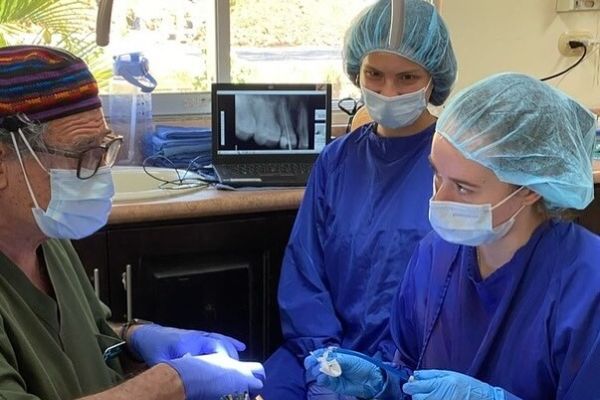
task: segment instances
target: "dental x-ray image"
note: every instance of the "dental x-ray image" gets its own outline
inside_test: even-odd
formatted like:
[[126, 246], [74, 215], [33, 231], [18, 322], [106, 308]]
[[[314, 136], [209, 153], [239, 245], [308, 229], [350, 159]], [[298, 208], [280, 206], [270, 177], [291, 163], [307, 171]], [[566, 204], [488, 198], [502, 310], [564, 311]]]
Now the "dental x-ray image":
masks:
[[235, 94], [235, 134], [237, 139], [246, 142], [253, 141], [255, 145], [268, 148], [290, 149], [309, 149], [309, 136], [307, 104], [310, 96], [292, 97], [271, 94], [259, 95]]
[[237, 154], [254, 156], [259, 154], [282, 155], [300, 155], [318, 154], [326, 146], [329, 136], [331, 97], [331, 86], [327, 84], [291, 84], [215, 83], [212, 88], [213, 152], [217, 155], [230, 155]]

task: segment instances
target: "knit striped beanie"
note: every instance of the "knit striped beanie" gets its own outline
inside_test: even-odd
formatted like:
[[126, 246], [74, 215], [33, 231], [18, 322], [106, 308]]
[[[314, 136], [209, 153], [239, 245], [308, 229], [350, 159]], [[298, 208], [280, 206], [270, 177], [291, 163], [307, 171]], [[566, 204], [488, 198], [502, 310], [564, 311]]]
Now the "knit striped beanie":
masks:
[[39, 46], [24, 45], [0, 47], [0, 120], [21, 113], [25, 114], [32, 121], [44, 122], [90, 110], [100, 108], [101, 104], [96, 81], [83, 60], [61, 49]]

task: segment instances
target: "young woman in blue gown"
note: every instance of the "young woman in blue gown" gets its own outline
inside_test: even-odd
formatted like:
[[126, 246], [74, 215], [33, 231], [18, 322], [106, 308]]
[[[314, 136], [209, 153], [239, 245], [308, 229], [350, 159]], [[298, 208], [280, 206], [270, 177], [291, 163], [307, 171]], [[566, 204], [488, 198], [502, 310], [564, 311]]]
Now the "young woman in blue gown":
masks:
[[568, 209], [584, 209], [593, 199], [592, 154], [596, 117], [574, 100], [550, 86], [526, 75], [506, 73], [495, 75], [476, 84], [457, 95], [441, 114], [433, 141], [430, 160], [435, 172], [434, 193], [430, 202], [429, 218], [434, 231], [421, 241], [412, 257], [392, 308], [391, 329], [397, 349], [393, 368], [342, 348], [332, 350], [328, 356], [340, 364], [343, 374], [333, 378], [320, 371], [321, 349], [306, 359], [307, 375], [332, 391], [364, 398], [399, 399], [409, 395], [415, 400], [491, 400], [514, 399], [541, 400], [571, 400], [600, 398], [600, 381], [596, 378], [600, 363], [600, 238], [577, 224], [559, 218]]
[[[279, 286], [279, 301], [284, 343], [265, 363], [267, 379], [262, 395], [268, 399], [307, 399], [334, 400], [340, 397], [316, 385], [304, 374], [303, 360], [311, 351], [327, 345], [336, 345], [357, 350], [386, 361], [392, 361], [395, 349], [389, 329], [390, 305], [416, 243], [431, 230], [427, 215], [433, 172], [427, 160], [437, 119], [427, 110], [427, 104], [441, 105], [448, 96], [456, 76], [456, 61], [444, 22], [431, 4], [421, 0], [379, 0], [356, 18], [346, 33], [343, 54], [345, 69], [351, 81], [360, 87], [367, 110], [374, 121], [332, 142], [321, 154], [314, 167], [286, 249]], [[394, 15], [394, 29], [389, 28]]]

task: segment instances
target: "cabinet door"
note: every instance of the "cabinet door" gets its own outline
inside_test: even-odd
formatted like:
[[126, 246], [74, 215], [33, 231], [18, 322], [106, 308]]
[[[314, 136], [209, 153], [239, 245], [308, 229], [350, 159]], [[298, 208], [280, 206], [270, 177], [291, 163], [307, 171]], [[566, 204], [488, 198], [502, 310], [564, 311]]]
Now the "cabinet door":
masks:
[[[90, 236], [80, 240], [73, 240], [72, 243], [78, 253], [92, 285], [98, 290], [100, 299], [110, 308], [109, 291], [109, 279], [107, 261], [107, 236], [105, 231], [100, 231]], [[98, 279], [96, 282], [96, 275]]]
[[[125, 320], [127, 300], [122, 281], [122, 275], [127, 265], [131, 266], [132, 289], [131, 294], [133, 317], [146, 319], [166, 325], [210, 331], [215, 331], [237, 337], [249, 346], [243, 357], [262, 360], [273, 345], [266, 342], [276, 338], [280, 330], [278, 321], [270, 321], [275, 311], [266, 307], [273, 307], [273, 299], [276, 295], [268, 281], [270, 269], [279, 269], [281, 264], [280, 256], [287, 241], [294, 215], [275, 215], [262, 215], [149, 226], [112, 227], [108, 235], [109, 261], [111, 272], [111, 303], [115, 317]], [[267, 330], [275, 328], [276, 334], [267, 334]]]
[[168, 326], [217, 332], [238, 338], [247, 344], [249, 349], [247, 353], [252, 358], [261, 357], [264, 318], [263, 299], [264, 287], [263, 283], [264, 269], [261, 252], [222, 254], [194, 253], [163, 256], [143, 256], [133, 274], [134, 289], [132, 295], [134, 315], [146, 319]]

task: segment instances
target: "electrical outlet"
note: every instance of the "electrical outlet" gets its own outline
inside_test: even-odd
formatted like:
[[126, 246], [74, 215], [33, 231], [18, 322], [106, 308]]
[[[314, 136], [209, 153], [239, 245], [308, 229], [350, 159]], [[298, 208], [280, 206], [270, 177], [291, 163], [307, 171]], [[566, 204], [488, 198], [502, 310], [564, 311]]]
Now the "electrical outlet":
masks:
[[564, 33], [559, 37], [558, 44], [558, 48], [560, 53], [564, 56], [570, 57], [571, 56], [577, 56], [582, 53], [583, 49], [579, 48], [571, 48], [569, 45], [569, 41], [588, 41], [593, 38], [591, 32], [587, 31], [570, 31]]
[[600, 10], [600, 0], [557, 0], [556, 5], [556, 10], [559, 12], [584, 11], [595, 11]]

